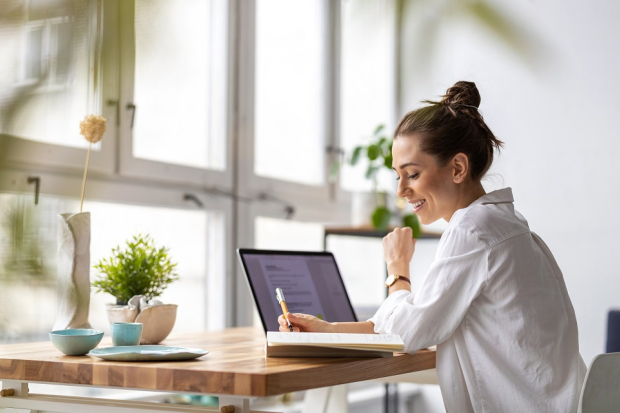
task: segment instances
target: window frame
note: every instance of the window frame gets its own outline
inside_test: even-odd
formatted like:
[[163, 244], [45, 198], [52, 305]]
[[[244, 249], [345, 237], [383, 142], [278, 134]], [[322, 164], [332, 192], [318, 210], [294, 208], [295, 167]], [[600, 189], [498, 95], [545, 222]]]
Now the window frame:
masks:
[[[72, 173], [83, 170], [86, 156], [86, 148], [74, 147], [36, 141], [23, 138], [0, 132], [0, 139], [5, 142], [6, 149], [2, 160], [8, 165], [14, 167], [21, 167], [44, 166], [54, 170]], [[105, 35], [100, 28], [101, 16], [108, 7], [108, 1], [102, 6], [93, 0], [89, 4], [89, 19], [95, 21], [94, 27], [89, 27], [87, 43], [92, 50], [89, 54], [89, 69], [93, 74], [89, 79], [88, 91], [92, 94], [89, 104], [93, 106], [91, 110], [96, 112], [100, 110], [103, 116], [110, 120], [114, 113], [110, 113], [102, 102], [107, 102], [109, 98], [106, 94], [104, 86], [100, 90], [91, 80], [100, 77], [102, 72], [102, 61], [100, 54], [102, 47], [102, 40]], [[89, 166], [90, 171], [97, 174], [108, 174], [114, 172], [114, 158], [116, 151], [116, 140], [110, 137], [116, 135], [115, 122], [107, 123], [108, 129], [106, 139], [102, 141], [99, 147], [92, 151]], [[26, 87], [32, 84], [32, 79], [22, 79], [24, 72], [25, 50], [21, 50], [18, 57], [18, 70], [16, 87]], [[30, 93], [38, 94], [66, 88], [66, 85], [55, 85], [43, 84]], [[41, 25], [43, 32], [43, 44], [47, 33], [51, 30], [51, 22], [37, 20], [35, 25]], [[22, 29], [21, 38], [21, 44], [23, 48], [31, 23], [26, 23], [26, 27]], [[56, 20], [64, 18], [54, 18], [48, 20]], [[42, 45], [42, 53], [46, 46]]]
[[[259, 176], [254, 173], [254, 86], [255, 18], [256, 0], [212, 0], [219, 11], [227, 15], [220, 28], [225, 35], [225, 62], [228, 75], [225, 80], [225, 128], [224, 135], [226, 166], [223, 171], [186, 167], [132, 157], [131, 114], [126, 108], [133, 98], [133, 41], [127, 46], [127, 39], [132, 39], [134, 0], [93, 0], [102, 10], [101, 38], [97, 45], [102, 57], [95, 60], [101, 79], [101, 113], [108, 121], [108, 129], [100, 151], [93, 151], [89, 168], [88, 198], [92, 200], [177, 208], [197, 208], [193, 202], [183, 198], [191, 193], [203, 204], [202, 208], [217, 212], [221, 218], [219, 235], [209, 234], [210, 245], [218, 247], [224, 263], [209, 263], [207, 282], [224, 301], [207, 311], [225, 310], [224, 327], [253, 324], [252, 300], [235, 253], [236, 247], [254, 247], [254, 223], [257, 216], [284, 218], [284, 203], [295, 207], [294, 220], [335, 225], [349, 224], [352, 193], [341, 188], [337, 179], [330, 182], [329, 173], [332, 162], [341, 160], [339, 136], [340, 98], [339, 70], [340, 60], [340, 1], [322, 0], [325, 5], [323, 14], [326, 49], [323, 72], [325, 77], [323, 124], [322, 128], [325, 141], [324, 184], [319, 186], [300, 184]], [[25, 140], [5, 135], [0, 135], [0, 157], [0, 192], [32, 193], [33, 187], [28, 182], [29, 175], [42, 177], [41, 193], [56, 196], [78, 197], [86, 150]], [[398, 108], [398, 94], [394, 93], [395, 108]], [[268, 194], [269, 199], [261, 199], [261, 194]], [[396, 42], [393, 54], [398, 55]]]
[[[118, 13], [120, 50], [120, 61], [119, 79], [121, 87], [118, 101], [119, 127], [119, 171], [122, 175], [135, 178], [152, 179], [168, 182], [176, 182], [200, 186], [207, 186], [230, 189], [233, 179], [228, 171], [232, 162], [232, 153], [229, 146], [227, 137], [230, 126], [230, 110], [224, 110], [224, 132], [227, 136], [219, 136], [224, 145], [223, 149], [225, 161], [223, 170], [192, 167], [138, 158], [133, 155], [133, 148], [132, 117], [137, 115], [138, 108], [131, 108], [134, 103], [135, 49], [134, 22], [135, 0], [120, 1]], [[228, 34], [228, 25], [222, 24], [211, 32], [214, 36], [213, 45], [225, 58], [226, 64], [230, 61], [229, 56], [231, 51], [229, 45], [230, 40], [219, 37]], [[228, 9], [224, 0], [211, 0], [213, 16], [212, 23], [221, 22], [224, 15], [228, 13]], [[224, 90], [224, 107], [229, 108], [232, 99], [230, 95], [230, 80], [228, 75], [222, 79], [225, 85]], [[217, 42], [225, 42], [224, 51], [222, 47]], [[219, 70], [220, 75], [225, 76], [225, 71]]]
[[[226, 168], [221, 171], [186, 167], [158, 162], [133, 159], [131, 155], [131, 136], [126, 130], [130, 118], [125, 110], [120, 110], [130, 99], [126, 93], [132, 89], [134, 83], [121, 75], [128, 73], [127, 48], [119, 47], [126, 32], [133, 29], [133, 23], [127, 27], [127, 16], [121, 15], [135, 4], [131, 0], [108, 0], [104, 2], [92, 0], [99, 8], [100, 37], [97, 41], [96, 51], [102, 53], [91, 62], [97, 66], [97, 75], [101, 80], [100, 96], [101, 114], [108, 120], [106, 134], [99, 151], [93, 149], [90, 159], [86, 198], [95, 201], [178, 209], [201, 209], [210, 212], [207, 255], [214, 254], [208, 262], [205, 278], [207, 314], [222, 314], [221, 320], [205, 325], [204, 329], [220, 329], [234, 325], [234, 313], [230, 309], [235, 301], [234, 279], [235, 259], [232, 241], [235, 205], [232, 189], [232, 148], [234, 88], [233, 78], [227, 76], [223, 89], [226, 115], [223, 127], [226, 162]], [[40, 178], [40, 194], [61, 197], [79, 198], [87, 149], [77, 148], [33, 141], [0, 133], [0, 192], [26, 194], [32, 193], [34, 202], [34, 187], [28, 179], [34, 177]], [[229, 15], [220, 28], [225, 31], [226, 45], [220, 52], [224, 53], [226, 66], [235, 62], [234, 50], [227, 46], [234, 37], [234, 16], [227, 13], [234, 9], [224, 0], [212, 0], [216, 7]], [[191, 195], [193, 199], [187, 199], [186, 195]]]
[[240, 127], [239, 140], [243, 149], [239, 155], [239, 176], [243, 192], [257, 197], [262, 193], [269, 193], [275, 196], [307, 200], [319, 199], [324, 202], [332, 202], [334, 198], [334, 183], [330, 182], [329, 173], [331, 164], [336, 158], [330, 148], [338, 148], [337, 134], [335, 129], [338, 107], [334, 93], [337, 80], [335, 71], [337, 42], [333, 41], [336, 31], [334, 19], [339, 9], [339, 3], [328, 0], [320, 0], [323, 5], [322, 41], [325, 49], [322, 72], [323, 84], [323, 108], [321, 119], [322, 138], [324, 142], [324, 165], [322, 185], [312, 185], [287, 181], [258, 175], [254, 172], [255, 147], [255, 61], [256, 45], [255, 41], [256, 23], [256, 0], [240, 2], [239, 57], [239, 117]]

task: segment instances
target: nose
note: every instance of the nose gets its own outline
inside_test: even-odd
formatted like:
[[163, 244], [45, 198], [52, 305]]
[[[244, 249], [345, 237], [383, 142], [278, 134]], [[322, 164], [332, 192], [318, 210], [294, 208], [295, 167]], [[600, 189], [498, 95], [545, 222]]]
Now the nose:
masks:
[[397, 193], [396, 191], [397, 196], [403, 198], [411, 192], [411, 190], [407, 185], [407, 181], [408, 180], [400, 178], [402, 179], [399, 179], [397, 189]]

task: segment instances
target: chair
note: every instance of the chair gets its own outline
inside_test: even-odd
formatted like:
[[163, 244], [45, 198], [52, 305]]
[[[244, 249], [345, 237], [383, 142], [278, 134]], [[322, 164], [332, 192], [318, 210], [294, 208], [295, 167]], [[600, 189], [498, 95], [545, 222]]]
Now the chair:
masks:
[[608, 314], [607, 333], [606, 353], [620, 352], [620, 310], [610, 310]]
[[617, 413], [620, 409], [620, 352], [597, 355], [593, 360], [586, 375], [579, 402], [578, 413]]

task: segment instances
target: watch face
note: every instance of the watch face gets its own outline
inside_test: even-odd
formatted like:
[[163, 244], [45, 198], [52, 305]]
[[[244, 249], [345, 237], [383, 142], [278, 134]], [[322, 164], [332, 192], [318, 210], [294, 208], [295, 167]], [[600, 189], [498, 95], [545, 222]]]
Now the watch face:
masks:
[[392, 274], [388, 276], [385, 282], [386, 286], [388, 286], [388, 287], [395, 283], [396, 279], [395, 275], [393, 274]]

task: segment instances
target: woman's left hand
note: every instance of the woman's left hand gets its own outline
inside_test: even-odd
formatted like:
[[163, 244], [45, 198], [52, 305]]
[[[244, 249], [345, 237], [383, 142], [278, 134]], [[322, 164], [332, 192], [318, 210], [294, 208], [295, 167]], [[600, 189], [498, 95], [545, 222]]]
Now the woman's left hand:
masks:
[[384, 258], [388, 266], [388, 272], [408, 276], [409, 272], [409, 263], [411, 262], [415, 248], [416, 241], [413, 237], [412, 230], [408, 227], [397, 228], [383, 238]]

